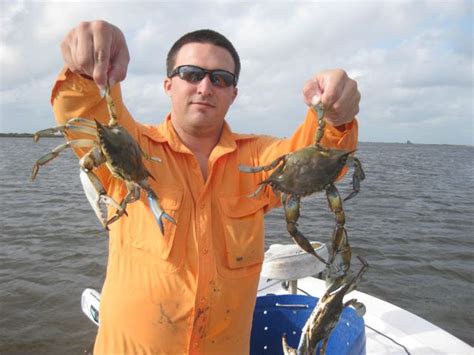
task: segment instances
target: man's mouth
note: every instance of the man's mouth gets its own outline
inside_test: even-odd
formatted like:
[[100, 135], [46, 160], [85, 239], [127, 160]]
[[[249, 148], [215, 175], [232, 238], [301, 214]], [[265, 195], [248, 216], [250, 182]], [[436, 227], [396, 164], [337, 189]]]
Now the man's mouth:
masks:
[[213, 108], [216, 107], [212, 104], [208, 102], [202, 101], [192, 101], [191, 103], [192, 105], [196, 105], [205, 107], [209, 107]]

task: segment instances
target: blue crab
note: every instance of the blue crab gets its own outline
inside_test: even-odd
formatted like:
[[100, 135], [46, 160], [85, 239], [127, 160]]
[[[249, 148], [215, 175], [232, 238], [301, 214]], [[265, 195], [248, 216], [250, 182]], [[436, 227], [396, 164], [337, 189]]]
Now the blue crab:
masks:
[[[35, 179], [41, 166], [46, 164], [55, 158], [64, 150], [68, 148], [92, 148], [79, 160], [80, 170], [80, 178], [87, 198], [102, 225], [107, 229], [109, 225], [125, 214], [127, 204], [137, 201], [140, 197], [141, 188], [145, 191], [152, 211], [162, 233], [164, 233], [163, 218], [175, 223], [172, 217], [162, 210], [157, 196], [148, 182], [148, 178], [154, 178], [144, 165], [143, 159], [159, 162], [160, 158], [154, 158], [143, 152], [138, 144], [125, 128], [119, 125], [115, 105], [107, 87], [105, 95], [110, 118], [108, 124], [101, 124], [98, 120], [93, 121], [82, 118], [72, 118], [63, 125], [38, 131], [34, 136], [34, 140], [38, 141], [41, 136], [53, 133], [60, 132], [67, 138], [69, 132], [80, 132], [92, 138], [70, 140], [58, 146], [37, 160], [33, 167], [31, 179]], [[125, 184], [128, 192], [121, 202], [117, 203], [113, 198], [108, 195], [99, 179], [92, 170], [105, 164], [115, 178], [122, 180]], [[116, 212], [108, 221], [105, 211], [107, 205], [115, 208]]]
[[[275, 193], [280, 193], [282, 204], [284, 209], [288, 232], [296, 243], [303, 249], [328, 265], [332, 264], [337, 254], [341, 255], [343, 270], [347, 271], [350, 267], [351, 249], [345, 227], [345, 216], [343, 208], [343, 201], [334, 183], [346, 166], [354, 166], [354, 172], [352, 178], [352, 192], [343, 200], [346, 201], [354, 197], [360, 191], [360, 182], [366, 177], [359, 159], [354, 156], [354, 151], [348, 151], [325, 148], [319, 144], [324, 134], [325, 123], [324, 118], [324, 106], [320, 103], [312, 107], [316, 111], [319, 125], [315, 139], [315, 144], [284, 155], [277, 158], [268, 165], [255, 167], [240, 165], [240, 172], [251, 173], [274, 170], [267, 179], [263, 180], [257, 190], [249, 196], [254, 197], [263, 190], [266, 185], [270, 185]], [[302, 197], [325, 190], [330, 209], [334, 212], [336, 219], [336, 224], [332, 237], [332, 253], [329, 261], [324, 260], [316, 253], [308, 240], [297, 228], [297, 222], [300, 216], [300, 201]]]
[[310, 355], [314, 354], [318, 343], [322, 341], [321, 349], [319, 355], [325, 355], [326, 349], [330, 334], [336, 326], [341, 316], [343, 309], [348, 306], [354, 307], [359, 317], [365, 315], [365, 306], [354, 298], [343, 303], [343, 299], [345, 295], [356, 289], [357, 286], [368, 267], [368, 263], [362, 257], [358, 256], [358, 258], [363, 265], [356, 275], [347, 273], [336, 278], [328, 288], [317, 304], [315, 308], [305, 324], [299, 342], [298, 349], [291, 348], [287, 343], [285, 333], [282, 337], [282, 342], [283, 350], [285, 355]]

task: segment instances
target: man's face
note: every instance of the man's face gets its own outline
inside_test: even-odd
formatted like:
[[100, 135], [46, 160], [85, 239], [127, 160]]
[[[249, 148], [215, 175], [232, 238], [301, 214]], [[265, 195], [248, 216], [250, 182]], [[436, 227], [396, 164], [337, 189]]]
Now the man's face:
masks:
[[[226, 113], [237, 95], [237, 88], [233, 86], [227, 87], [217, 87], [212, 85], [208, 74], [199, 82], [191, 83], [181, 79], [177, 76], [165, 79], [164, 84], [165, 91], [172, 101], [171, 117], [173, 125], [178, 132], [192, 135], [196, 137], [219, 134], [221, 131]], [[234, 73], [235, 68], [232, 56], [226, 49], [207, 43], [190, 43], [183, 46], [177, 54], [175, 68], [182, 65], [195, 65], [209, 70], [222, 69]]]

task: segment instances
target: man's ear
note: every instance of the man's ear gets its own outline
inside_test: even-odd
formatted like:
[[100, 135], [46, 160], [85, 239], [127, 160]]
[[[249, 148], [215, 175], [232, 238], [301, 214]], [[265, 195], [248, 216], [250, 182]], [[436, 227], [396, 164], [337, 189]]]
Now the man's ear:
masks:
[[165, 78], [164, 82], [163, 83], [163, 87], [166, 94], [170, 97], [171, 97], [171, 89], [172, 83], [170, 78]]
[[233, 97], [231, 103], [232, 104], [233, 104], [238, 95], [238, 88], [236, 87], [234, 87]]

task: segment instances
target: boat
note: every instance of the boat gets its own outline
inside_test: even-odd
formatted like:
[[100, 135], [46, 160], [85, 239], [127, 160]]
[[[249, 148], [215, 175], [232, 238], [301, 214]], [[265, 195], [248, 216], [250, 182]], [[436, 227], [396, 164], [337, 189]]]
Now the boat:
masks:
[[[326, 282], [316, 276], [325, 269], [325, 265], [293, 244], [289, 245], [273, 244], [265, 254], [258, 290], [252, 330], [250, 354], [283, 354], [281, 338], [285, 333], [290, 346], [296, 348], [301, 334], [301, 329], [321, 296], [326, 292]], [[352, 307], [345, 307], [337, 326], [330, 335], [326, 355], [363, 354], [391, 355], [404, 354], [459, 354], [474, 355], [474, 348], [446, 331], [424, 319], [395, 305], [365, 293], [355, 290], [345, 296], [344, 302], [354, 298], [365, 305], [366, 312], [361, 318]], [[92, 289], [85, 289], [82, 295], [82, 310], [93, 323], [99, 325], [100, 294]], [[322, 258], [327, 260], [328, 252], [326, 245], [318, 242], [312, 242], [314, 249]]]

